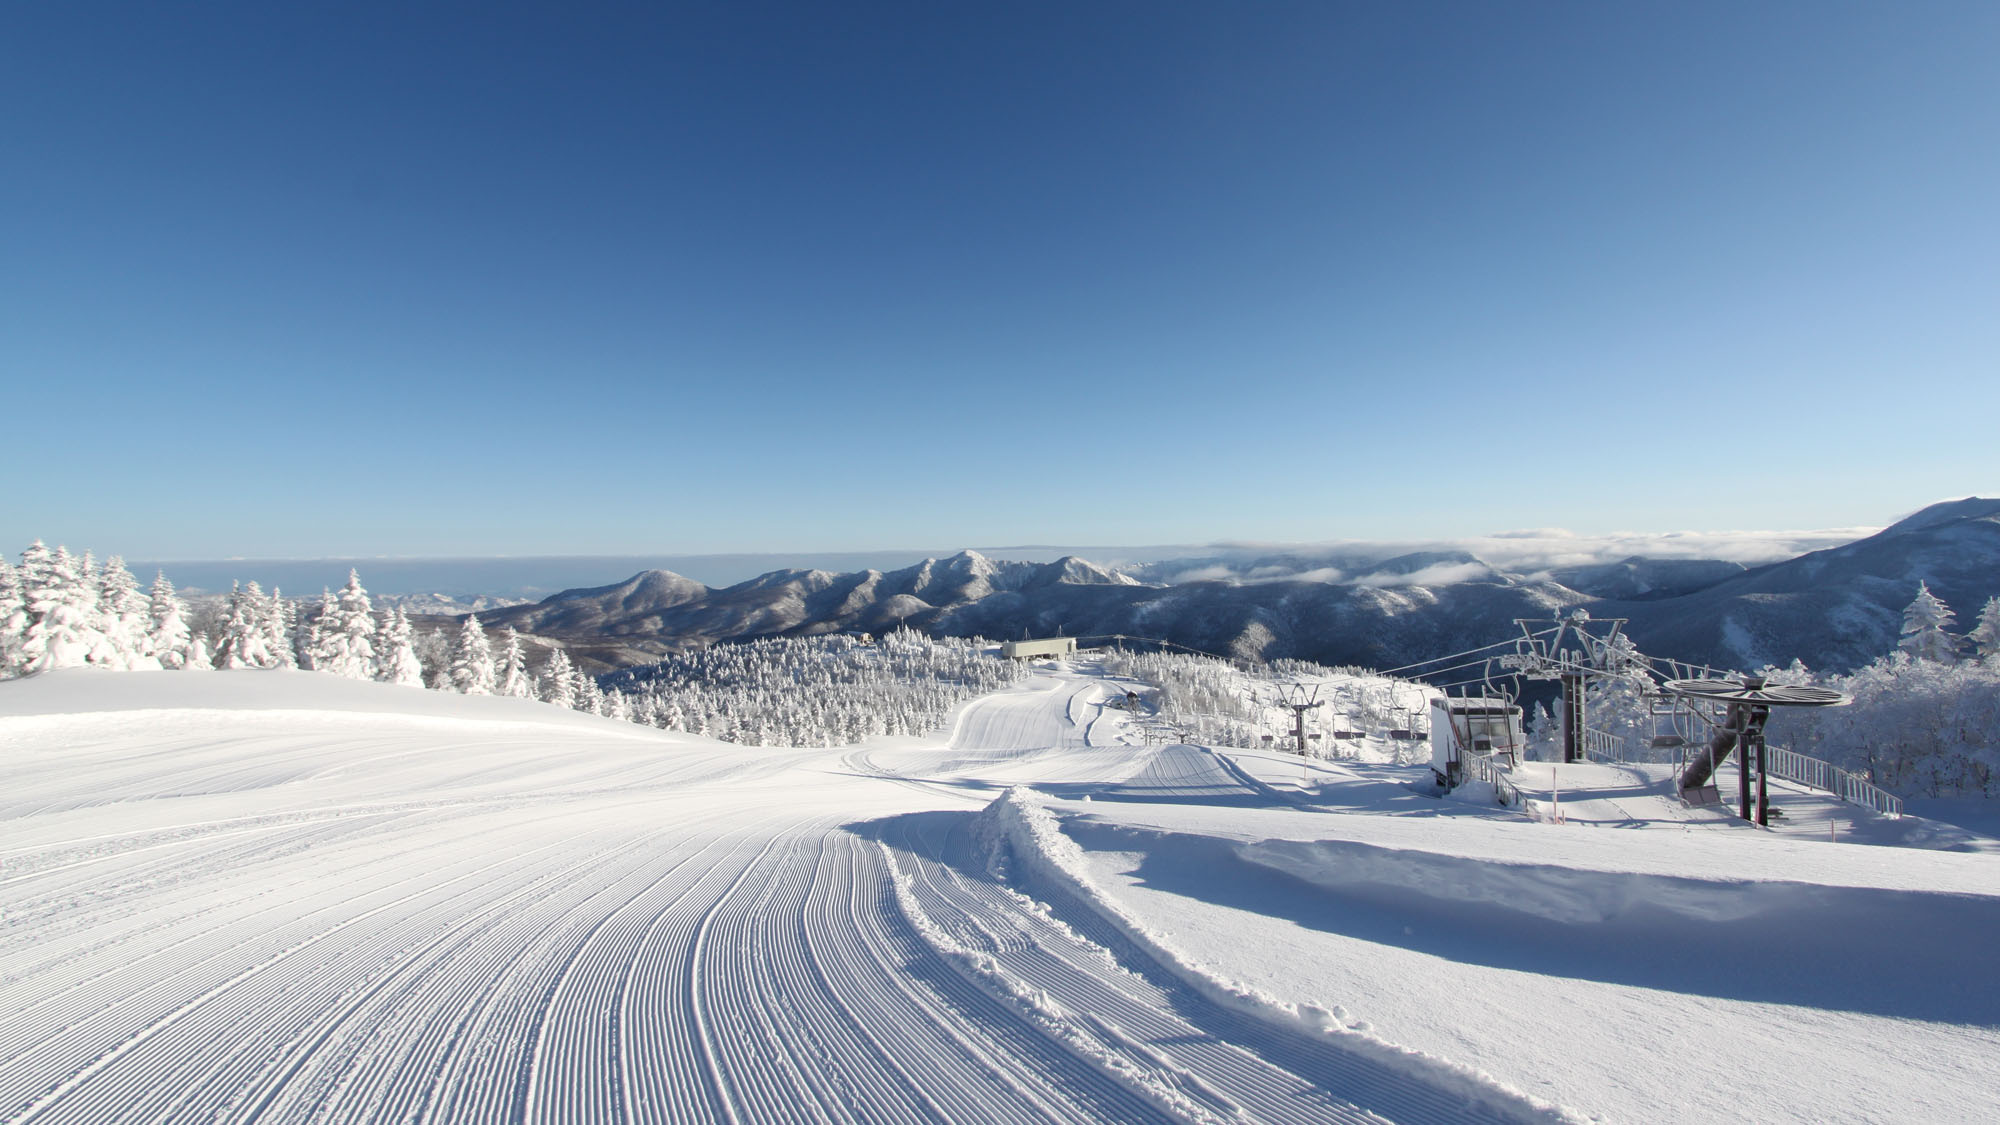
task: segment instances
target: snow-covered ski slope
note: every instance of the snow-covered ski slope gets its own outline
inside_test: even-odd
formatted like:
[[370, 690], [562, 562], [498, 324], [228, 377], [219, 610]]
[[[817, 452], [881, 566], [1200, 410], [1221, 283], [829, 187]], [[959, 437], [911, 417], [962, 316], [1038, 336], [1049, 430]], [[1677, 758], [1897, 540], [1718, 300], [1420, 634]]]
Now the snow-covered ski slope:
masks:
[[1992, 1120], [2000, 1116], [2000, 985], [1988, 951], [2000, 924], [2000, 857], [1982, 837], [1952, 835], [1962, 852], [1830, 844], [1716, 822], [1700, 831], [1646, 813], [1644, 792], [1615, 795], [1635, 832], [1534, 822], [1507, 811], [1419, 795], [1410, 770], [1144, 744], [1088, 668], [1047, 672], [962, 708], [949, 734], [832, 751], [758, 750], [658, 732], [520, 701], [443, 695], [301, 673], [56, 673], [0, 686], [0, 1121], [869, 1122], [926, 1121]]

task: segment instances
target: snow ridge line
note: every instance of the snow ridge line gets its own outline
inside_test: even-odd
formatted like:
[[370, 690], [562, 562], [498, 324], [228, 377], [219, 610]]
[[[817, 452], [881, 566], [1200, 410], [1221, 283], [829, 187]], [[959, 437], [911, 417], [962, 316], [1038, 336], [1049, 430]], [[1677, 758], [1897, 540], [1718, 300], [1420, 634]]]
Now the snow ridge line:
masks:
[[1342, 1024], [1334, 1014], [1316, 1005], [1295, 1005], [1221, 976], [1173, 948], [1115, 902], [1089, 878], [1081, 847], [1062, 832], [1058, 819], [1030, 788], [1015, 786], [978, 815], [1034, 873], [1049, 878], [1199, 994], [1216, 1003], [1256, 1019], [1331, 1039], [1334, 1045], [1481, 1104], [1497, 1112], [1525, 1122], [1559, 1122], [1568, 1125], [1588, 1125], [1590, 1118], [1572, 1109], [1539, 1099], [1486, 1073], [1445, 1058], [1403, 1046]]
[[992, 955], [966, 947], [933, 921], [916, 900], [912, 876], [897, 866], [887, 844], [877, 841], [891, 877], [895, 898], [907, 921], [958, 975], [1017, 1013], [1063, 1050], [1116, 1083], [1178, 1119], [1201, 1125], [1227, 1125], [1244, 1120], [1239, 1107], [1220, 1099], [1229, 1112], [1219, 1113], [1183, 1088], [1192, 1086], [1196, 1094], [1212, 1094], [1203, 1083], [1187, 1081], [1194, 1077], [1177, 1067], [1159, 1067], [1157, 1055], [1145, 1051], [1146, 1066], [1117, 1049], [1133, 1043], [1124, 1035], [1105, 1037], [1093, 1032], [1103, 1029], [1099, 1021], [1079, 1019], [1050, 995], [1006, 971]]

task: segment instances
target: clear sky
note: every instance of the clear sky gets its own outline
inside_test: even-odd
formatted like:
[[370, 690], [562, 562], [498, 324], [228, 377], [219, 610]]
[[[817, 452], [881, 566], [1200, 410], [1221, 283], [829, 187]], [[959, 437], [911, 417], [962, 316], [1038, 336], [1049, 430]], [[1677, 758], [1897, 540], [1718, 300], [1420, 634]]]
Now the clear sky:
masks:
[[967, 3], [626, 4], [64, 3], [0, 6], [0, 374], [11, 468], [0, 491], [0, 533], [147, 558], [842, 550], [952, 543], [1278, 541], [1473, 535], [1525, 527], [1649, 530], [1876, 525], [1932, 500], [2000, 489], [2000, 4], [1973, 2]]

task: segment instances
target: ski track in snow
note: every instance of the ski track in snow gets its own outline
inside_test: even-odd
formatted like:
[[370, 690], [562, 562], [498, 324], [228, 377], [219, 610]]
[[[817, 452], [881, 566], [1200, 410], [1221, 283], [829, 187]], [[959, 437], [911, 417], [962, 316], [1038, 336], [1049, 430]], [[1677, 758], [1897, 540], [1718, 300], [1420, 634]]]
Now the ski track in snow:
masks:
[[971, 814], [1019, 783], [1104, 801], [1302, 807], [1302, 799], [1199, 747], [1137, 747], [1102, 681], [1046, 674], [962, 707], [944, 744], [837, 751], [755, 751], [602, 722], [450, 720], [500, 701], [419, 701], [445, 715], [332, 715], [311, 709], [312, 676], [278, 683], [304, 699], [298, 710], [154, 710], [0, 718], [0, 745], [36, 749], [8, 760], [0, 813], [0, 1120], [10, 1125], [178, 1121], [609, 1122], [1437, 1122], [1550, 1116], [1354, 1050], [1333, 1036], [1226, 1003], [1061, 880], [988, 870]]

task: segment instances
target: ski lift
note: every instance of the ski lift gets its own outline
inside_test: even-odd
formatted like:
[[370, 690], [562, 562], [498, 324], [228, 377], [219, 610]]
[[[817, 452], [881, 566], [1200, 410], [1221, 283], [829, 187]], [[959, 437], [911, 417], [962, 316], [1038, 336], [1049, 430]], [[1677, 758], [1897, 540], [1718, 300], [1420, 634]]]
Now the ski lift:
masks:
[[[1712, 728], [1713, 736], [1699, 751], [1684, 750], [1676, 783], [1683, 800], [1696, 804], [1718, 803], [1719, 793], [1712, 780], [1716, 768], [1733, 754], [1737, 755], [1740, 816], [1768, 826], [1770, 814], [1766, 784], [1764, 726], [1772, 707], [1799, 706], [1840, 706], [1850, 701], [1846, 695], [1830, 689], [1795, 685], [1771, 685], [1761, 676], [1742, 676], [1739, 682], [1725, 679], [1689, 679], [1668, 681], [1664, 689], [1688, 700], [1690, 713]], [[1753, 816], [1750, 787], [1753, 769], [1756, 782], [1755, 812]]]

